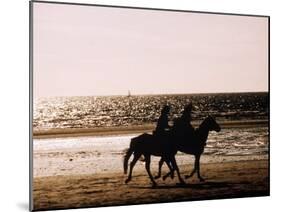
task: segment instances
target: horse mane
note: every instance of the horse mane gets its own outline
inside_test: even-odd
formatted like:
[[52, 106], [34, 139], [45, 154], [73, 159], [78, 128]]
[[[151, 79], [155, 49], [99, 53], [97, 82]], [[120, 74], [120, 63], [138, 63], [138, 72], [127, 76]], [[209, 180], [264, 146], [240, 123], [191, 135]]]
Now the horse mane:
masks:
[[205, 127], [206, 124], [209, 119], [209, 115], [207, 118], [205, 118], [195, 130], [195, 132], [197, 132], [204, 127]]
[[[198, 139], [200, 143], [201, 141], [199, 139], [201, 135], [202, 131], [203, 130], [205, 129], [207, 125], [206, 125], [210, 119], [210, 116], [209, 116], [205, 118], [201, 123], [195, 130], [195, 134], [196, 140]], [[207, 141], [202, 142], [204, 143]]]

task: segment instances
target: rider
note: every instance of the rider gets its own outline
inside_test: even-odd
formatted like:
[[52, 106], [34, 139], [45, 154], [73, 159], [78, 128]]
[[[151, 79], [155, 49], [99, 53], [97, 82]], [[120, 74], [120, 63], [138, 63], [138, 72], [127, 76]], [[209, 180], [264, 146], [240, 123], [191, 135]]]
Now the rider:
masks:
[[192, 125], [191, 124], [191, 119], [192, 103], [189, 103], [184, 109], [184, 110], [182, 113], [181, 117], [180, 117], [174, 121], [173, 131], [177, 137], [181, 140], [186, 140], [184, 139], [188, 136], [193, 136], [194, 134], [194, 129]]
[[169, 119], [168, 121], [168, 116], [170, 111], [170, 107], [167, 105], [166, 105], [162, 108], [161, 113], [161, 114], [158, 120], [156, 128], [154, 132], [154, 135], [161, 136], [163, 135], [171, 128], [168, 123]]

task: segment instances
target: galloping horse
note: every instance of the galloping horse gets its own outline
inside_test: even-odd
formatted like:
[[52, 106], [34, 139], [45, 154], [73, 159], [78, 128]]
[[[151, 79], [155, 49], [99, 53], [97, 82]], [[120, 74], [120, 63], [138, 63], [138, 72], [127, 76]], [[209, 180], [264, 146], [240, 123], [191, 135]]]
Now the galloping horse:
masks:
[[[152, 135], [145, 133], [137, 137], [131, 139], [130, 146], [124, 158], [124, 173], [127, 174], [128, 165], [128, 161], [131, 155], [134, 154], [134, 158], [130, 164], [130, 169], [128, 177], [125, 182], [127, 183], [131, 180], [133, 168], [140, 157], [144, 154], [145, 160], [145, 166], [148, 174], [152, 182], [153, 186], [157, 185], [150, 171], [150, 161], [151, 155], [162, 157], [160, 161], [163, 165], [164, 160], [167, 164], [171, 163], [171, 172], [167, 174], [167, 176], [171, 174], [176, 170], [180, 183], [185, 183], [181, 177], [175, 158], [175, 156], [178, 150], [191, 154], [195, 154], [197, 159], [195, 165], [199, 169], [199, 164], [200, 156], [204, 149], [209, 132], [213, 130], [220, 131], [220, 127], [211, 116], [208, 116], [202, 123], [196, 131], [196, 138], [194, 142], [189, 144], [178, 139], [176, 135], [173, 135], [173, 133], [169, 134], [164, 138], [160, 140], [156, 137]], [[161, 167], [159, 167], [159, 174], [161, 177]], [[199, 170], [197, 175], [200, 176]], [[197, 142], [198, 144], [194, 143]], [[195, 173], [195, 167], [194, 170]]]
[[[200, 125], [195, 131], [195, 135], [191, 138], [194, 140], [190, 140], [188, 137], [183, 141], [178, 143], [177, 150], [187, 154], [195, 155], [195, 159], [194, 168], [190, 175], [185, 175], [185, 179], [186, 179], [193, 176], [196, 171], [197, 171], [197, 177], [201, 180], [199, 181], [204, 181], [200, 174], [200, 158], [203, 152], [206, 145], [208, 136], [210, 131], [214, 131], [218, 132], [222, 129], [220, 127], [212, 116], [208, 116]], [[154, 178], [156, 179], [160, 177], [161, 177], [161, 168], [165, 160], [165, 158], [161, 158], [159, 162], [159, 166], [158, 175]], [[170, 172], [164, 176], [163, 175], [163, 180], [164, 180], [170, 175], [174, 176], [173, 175], [173, 170], [169, 167], [170, 168]]]

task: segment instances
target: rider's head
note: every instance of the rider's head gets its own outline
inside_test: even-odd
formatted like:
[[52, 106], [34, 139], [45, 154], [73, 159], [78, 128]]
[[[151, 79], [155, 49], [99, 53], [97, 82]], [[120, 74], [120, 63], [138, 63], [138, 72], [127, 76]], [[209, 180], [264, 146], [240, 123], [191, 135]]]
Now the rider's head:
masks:
[[167, 105], [165, 105], [162, 109], [161, 114], [168, 114], [170, 110], [170, 107]]

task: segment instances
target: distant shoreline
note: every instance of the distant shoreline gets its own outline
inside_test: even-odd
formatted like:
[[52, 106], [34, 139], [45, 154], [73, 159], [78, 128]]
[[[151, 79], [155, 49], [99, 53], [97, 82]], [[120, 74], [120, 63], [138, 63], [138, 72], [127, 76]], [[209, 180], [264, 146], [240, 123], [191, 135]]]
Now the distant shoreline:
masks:
[[[93, 136], [103, 136], [118, 135], [131, 134], [142, 133], [146, 132], [151, 133], [155, 128], [155, 124], [147, 124], [143, 125], [129, 126], [112, 127], [108, 127], [86, 128], [71, 128], [59, 129], [43, 130], [33, 131], [33, 139], [55, 138], [62, 137], [70, 137]], [[268, 127], [270, 121], [266, 120], [239, 120], [237, 121], [228, 121], [218, 122], [222, 128], [241, 128], [262, 127]], [[198, 127], [199, 122], [193, 122], [194, 127]]]

